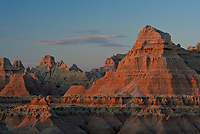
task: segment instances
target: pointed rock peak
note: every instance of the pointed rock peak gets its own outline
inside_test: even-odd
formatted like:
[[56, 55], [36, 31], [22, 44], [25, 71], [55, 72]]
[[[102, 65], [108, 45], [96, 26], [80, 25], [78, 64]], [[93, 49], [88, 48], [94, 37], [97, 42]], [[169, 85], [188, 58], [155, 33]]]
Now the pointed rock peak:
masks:
[[25, 69], [28, 71], [30, 71], [30, 67], [29, 66]]
[[61, 68], [66, 68], [67, 66], [62, 59], [61, 61], [56, 63], [56, 67], [57, 66]]
[[136, 42], [138, 44], [143, 43], [148, 44], [146, 43], [155, 44], [166, 44], [166, 43], [170, 44], [172, 43], [171, 38], [171, 36], [167, 33], [165, 33], [149, 25], [147, 25], [139, 32]]
[[24, 75], [27, 73], [31, 73], [31, 70], [29, 66], [24, 70]]
[[73, 64], [69, 69], [71, 70], [83, 72], [80, 68], [78, 68], [76, 64]]
[[25, 70], [25, 68], [20, 60], [16, 60], [15, 62], [14, 60], [13, 67], [16, 69], [21, 70]]
[[54, 57], [49, 55], [46, 55], [46, 57], [45, 55], [40, 63], [40, 67], [42, 65], [55, 66], [56, 65]]
[[143, 28], [140, 32], [145, 32], [158, 30], [153, 27], [149, 25], [147, 25], [144, 27]]
[[4, 70], [12, 70], [13, 68], [11, 64], [9, 59], [4, 57], [5, 58], [0, 58], [0, 68]]
[[48, 104], [45, 98], [46, 97], [43, 97], [40, 95], [32, 99], [30, 103], [28, 104], [29, 106], [32, 105], [44, 106], [48, 106]]
[[198, 50], [199, 52], [200, 50], [200, 42], [198, 42], [195, 47], [194, 49]]
[[200, 42], [196, 43], [196, 46], [195, 47], [191, 46], [188, 46], [187, 50], [196, 50], [200, 51]]

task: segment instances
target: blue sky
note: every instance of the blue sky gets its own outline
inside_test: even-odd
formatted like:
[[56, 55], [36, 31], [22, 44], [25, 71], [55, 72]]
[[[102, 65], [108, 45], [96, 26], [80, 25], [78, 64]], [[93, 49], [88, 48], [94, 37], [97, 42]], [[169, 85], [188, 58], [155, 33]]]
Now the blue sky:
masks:
[[37, 0], [0, 0], [1, 4], [0, 5], [0, 57], [7, 57], [13, 62], [16, 60], [21, 60], [24, 65], [33, 67], [39, 63], [44, 55], [53, 55], [57, 61], [63, 60], [69, 68], [75, 62], [82, 70], [89, 70], [95, 67], [103, 66], [105, 59], [113, 54], [122, 53], [127, 53], [132, 47], [135, 42], [138, 33], [145, 25], [149, 24], [162, 31], [170, 33], [172, 40], [175, 44], [180, 43], [185, 49], [190, 45], [194, 45], [200, 41], [200, 16], [199, 18], [200, 11], [199, 9], [200, 1], [196, 0], [169, 0], [165, 1], [157, 0], [127, 0], [122, 2], [121, 0]]

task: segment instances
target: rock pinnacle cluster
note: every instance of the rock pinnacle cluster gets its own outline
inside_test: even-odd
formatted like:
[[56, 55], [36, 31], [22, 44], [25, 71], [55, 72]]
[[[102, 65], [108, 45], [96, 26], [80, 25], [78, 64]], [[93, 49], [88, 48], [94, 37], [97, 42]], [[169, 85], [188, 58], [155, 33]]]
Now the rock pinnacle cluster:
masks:
[[147, 24], [139, 33], [135, 42], [131, 50], [126, 54], [113, 54], [111, 57], [106, 59], [103, 67], [94, 68], [88, 72], [83, 71], [74, 63], [70, 68], [65, 64], [63, 60], [57, 62], [53, 56], [49, 55], [44, 56], [39, 65], [33, 68], [25, 68], [20, 60], [16, 60], [12, 65], [8, 58], [0, 58], [0, 133], [10, 133], [19, 134], [23, 133], [38, 134], [63, 134], [67, 133], [76, 134], [121, 134], [128, 133], [133, 134], [146, 133], [150, 134], [171, 133], [178, 133], [195, 134], [200, 133], [200, 51], [200, 43], [197, 43], [195, 47], [191, 46], [186, 49], [182, 48], [180, 44], [176, 44], [172, 42], [170, 34], [157, 29]]

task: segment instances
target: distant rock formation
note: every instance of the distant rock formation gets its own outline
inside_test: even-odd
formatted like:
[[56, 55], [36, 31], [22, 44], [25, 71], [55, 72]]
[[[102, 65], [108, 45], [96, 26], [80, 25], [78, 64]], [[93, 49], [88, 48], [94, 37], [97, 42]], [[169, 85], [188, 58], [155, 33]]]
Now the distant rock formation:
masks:
[[189, 51], [193, 50], [197, 50], [200, 51], [200, 42], [198, 42], [195, 47], [191, 46], [188, 46], [187, 50], [191, 50]]
[[[57, 62], [56, 64], [54, 57], [52, 56], [46, 55], [46, 57], [45, 55], [40, 63], [40, 65], [35, 68], [31, 69], [31, 72], [37, 75], [42, 77], [49, 86], [52, 85], [52, 87], [56, 87], [60, 95], [64, 95], [69, 88], [73, 85], [80, 85], [86, 87], [84, 88], [89, 88], [91, 85], [93, 81], [91, 81], [87, 78], [85, 73], [74, 64], [69, 68], [68, 69], [66, 65], [61, 59], [61, 62]], [[47, 85], [46, 83], [45, 85]], [[43, 87], [44, 89], [44, 86]]]
[[43, 57], [41, 61], [39, 66], [37, 67], [45, 67], [50, 70], [49, 66], [50, 67], [52, 67], [56, 65], [54, 57], [49, 55], [47, 55]]
[[86, 72], [87, 77], [90, 79], [93, 79], [91, 78], [96, 79], [96, 78], [98, 79], [104, 76], [106, 72], [110, 70], [114, 70], [117, 69], [119, 61], [120, 61], [127, 55], [125, 54], [118, 54], [114, 55], [113, 53], [112, 57], [106, 59], [105, 63], [104, 61], [104, 65], [103, 67], [93, 68], [90, 72]]
[[79, 68], [78, 68], [76, 64], [73, 64], [69, 69], [69, 70], [73, 70], [77, 72], [77, 71], [84, 72]]
[[0, 73], [3, 74], [10, 73], [10, 74], [14, 73], [12, 72], [14, 68], [13, 67], [11, 64], [9, 59], [7, 58], [0, 58]]
[[[0, 61], [0, 95], [3, 96], [21, 96], [38, 95], [42, 95], [46, 96], [48, 95], [57, 97], [60, 96], [64, 95], [69, 88], [74, 85], [84, 86], [85, 89], [88, 89], [92, 84], [95, 81], [99, 78], [103, 77], [105, 74], [105, 72], [114, 68], [103, 68], [103, 72], [100, 68], [100, 74], [98, 71], [90, 72], [84, 72], [75, 64], [74, 64], [69, 68], [67, 68], [67, 65], [61, 60], [62, 61], [56, 63], [54, 57], [49, 55], [45, 55], [42, 59], [39, 65], [34, 68], [30, 69], [30, 66], [25, 69], [21, 61], [19, 60], [14, 61], [13, 65], [11, 65], [10, 60], [6, 58], [1, 58]], [[119, 55], [115, 56], [114, 55], [115, 63], [118, 64], [118, 62], [122, 56], [118, 54]], [[90, 79], [87, 74], [92, 74]]]
[[15, 62], [14, 60], [13, 66], [15, 69], [24, 71], [25, 69], [25, 68], [20, 60], [16, 60]]
[[118, 54], [114, 55], [113, 53], [112, 57], [106, 59], [106, 60], [104, 64], [103, 68], [108, 69], [117, 69], [119, 62], [120, 61], [127, 55], [125, 54]]

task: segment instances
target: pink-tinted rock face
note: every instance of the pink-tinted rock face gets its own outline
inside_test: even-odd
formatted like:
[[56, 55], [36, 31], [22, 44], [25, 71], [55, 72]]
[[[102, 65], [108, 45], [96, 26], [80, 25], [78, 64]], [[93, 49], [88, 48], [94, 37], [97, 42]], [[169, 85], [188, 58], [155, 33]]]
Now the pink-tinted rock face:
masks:
[[198, 42], [195, 47], [194, 49], [198, 50], [199, 52], [200, 50], [200, 42]]
[[142, 95], [157, 94], [161, 95], [168, 94], [199, 94], [199, 82], [200, 82], [198, 74], [187, 66], [182, 58], [177, 55], [176, 50], [177, 46], [175, 46], [171, 40], [171, 36], [167, 33], [165, 33], [152, 27], [147, 25], [142, 29], [138, 35], [136, 42], [133, 47], [123, 59], [119, 63], [117, 70], [115, 71], [110, 70], [104, 77], [98, 80], [93, 84], [91, 88], [87, 90], [86, 94], [101, 94], [105, 93], [112, 94], [116, 94], [121, 93], [125, 91], [133, 95]]
[[56, 65], [55, 60], [53, 56], [52, 56], [47, 55], [43, 57], [42, 61], [41, 61], [39, 66], [55, 66]]
[[196, 43], [196, 46], [195, 47], [191, 46], [188, 46], [187, 50], [196, 50], [200, 51], [200, 42]]
[[188, 46], [187, 50], [194, 50], [194, 47], [192, 46]]
[[84, 86], [80, 86], [74, 85], [75, 86], [71, 86], [68, 90], [63, 97], [70, 95], [84, 95], [86, 90]]
[[0, 91], [9, 83], [11, 75], [16, 74], [23, 74], [24, 67], [23, 66], [21, 62], [22, 61], [15, 61], [13, 65], [13, 67], [11, 64], [9, 59], [5, 58], [0, 58]]
[[10, 81], [4, 88], [0, 93], [0, 96], [30, 96], [30, 94], [27, 90], [25, 86], [25, 82], [23, 78], [24, 77], [18, 74], [13, 75], [15, 76], [11, 76]]

